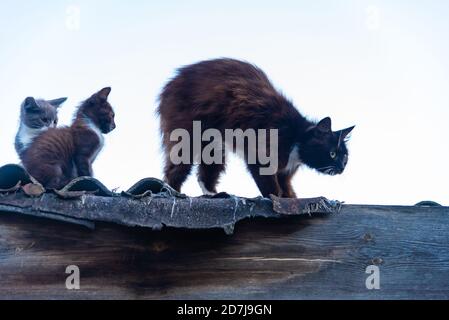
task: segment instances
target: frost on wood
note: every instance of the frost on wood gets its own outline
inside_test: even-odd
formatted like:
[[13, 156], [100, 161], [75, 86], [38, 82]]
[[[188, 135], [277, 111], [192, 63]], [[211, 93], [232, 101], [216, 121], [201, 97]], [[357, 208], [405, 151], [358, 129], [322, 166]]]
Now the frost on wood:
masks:
[[178, 193], [162, 181], [152, 178], [143, 179], [137, 183], [126, 192], [117, 193], [109, 190], [99, 181], [93, 178], [85, 177], [76, 179], [61, 190], [46, 190], [19, 166], [13, 165], [8, 165], [0, 168], [0, 212], [29, 215], [59, 220], [82, 225], [94, 229], [94, 222], [108, 222], [132, 227], [136, 226], [160, 230], [164, 227], [195, 229], [222, 229], [229, 234], [233, 232], [235, 224], [244, 219], [253, 217], [278, 218], [289, 216], [308, 215], [315, 213], [337, 213], [340, 209], [341, 203], [337, 201], [330, 201], [324, 198], [300, 199], [283, 199], [273, 196], [269, 199], [259, 197], [251, 199], [239, 197], [223, 193], [213, 196], [191, 197]]

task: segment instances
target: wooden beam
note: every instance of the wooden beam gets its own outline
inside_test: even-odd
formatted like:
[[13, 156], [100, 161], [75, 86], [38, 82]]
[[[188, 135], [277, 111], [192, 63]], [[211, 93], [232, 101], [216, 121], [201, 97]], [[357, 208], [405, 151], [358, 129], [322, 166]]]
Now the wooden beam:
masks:
[[[339, 214], [291, 217], [280, 219], [246, 219], [237, 225], [233, 236], [227, 236], [220, 230], [189, 230], [168, 228], [161, 231], [151, 231], [145, 228], [119, 226], [112, 223], [97, 223], [95, 230], [64, 223], [9, 213], [0, 215], [0, 298], [40, 298], [85, 299], [95, 298], [146, 299], [214, 299], [218, 298], [239, 299], [449, 299], [449, 207], [405, 207], [344, 205]], [[66, 277], [65, 270], [70, 265], [79, 266], [81, 274], [81, 290], [67, 290], [65, 286]], [[371, 265], [379, 266], [380, 273], [380, 290], [367, 290], [365, 283], [367, 277], [366, 268]]]

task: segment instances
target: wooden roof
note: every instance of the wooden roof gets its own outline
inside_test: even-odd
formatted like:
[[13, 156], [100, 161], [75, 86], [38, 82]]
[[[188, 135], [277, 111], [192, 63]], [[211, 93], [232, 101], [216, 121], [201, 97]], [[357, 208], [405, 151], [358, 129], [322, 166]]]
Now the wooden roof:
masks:
[[[58, 298], [67, 299], [111, 298], [132, 299], [360, 299], [449, 299], [449, 208], [424, 206], [383, 206], [345, 205], [322, 198], [310, 199], [248, 199], [222, 194], [214, 198], [209, 197], [191, 198], [177, 193], [158, 179], [144, 179], [124, 193], [111, 192], [95, 179], [79, 179], [58, 192], [44, 190], [19, 166], [0, 167], [0, 288], [0, 299]], [[81, 273], [81, 290], [66, 290], [66, 267], [77, 265]], [[367, 267], [373, 265], [380, 268], [380, 290], [370, 290], [366, 288]]]

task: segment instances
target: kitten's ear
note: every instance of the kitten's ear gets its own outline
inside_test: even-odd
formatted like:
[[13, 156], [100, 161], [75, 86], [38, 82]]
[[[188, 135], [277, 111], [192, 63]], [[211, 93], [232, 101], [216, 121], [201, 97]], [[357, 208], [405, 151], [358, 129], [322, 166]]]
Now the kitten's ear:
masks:
[[57, 108], [58, 108], [69, 98], [63, 97], [65, 98], [61, 98], [48, 101], [47, 102], [51, 105]]
[[106, 101], [108, 98], [109, 94], [110, 94], [112, 89], [110, 87], [106, 87], [101, 90], [96, 94], [99, 99], [103, 101]]
[[27, 97], [24, 102], [23, 104], [25, 111], [30, 112], [37, 111], [41, 110], [36, 102], [36, 100], [32, 97]]
[[332, 132], [331, 128], [332, 124], [331, 119], [330, 117], [327, 117], [323, 119], [316, 125], [316, 129], [323, 133], [327, 133]]
[[352, 132], [355, 127], [356, 126], [353, 126], [339, 131], [337, 131], [337, 134], [341, 135], [342, 140], [343, 139], [347, 138], [350, 133]]

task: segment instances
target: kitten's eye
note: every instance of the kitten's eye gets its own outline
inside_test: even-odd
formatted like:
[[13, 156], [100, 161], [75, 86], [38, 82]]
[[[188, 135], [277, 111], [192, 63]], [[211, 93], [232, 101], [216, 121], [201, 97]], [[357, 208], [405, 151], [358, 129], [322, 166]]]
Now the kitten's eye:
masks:
[[336, 152], [332, 152], [334, 151], [330, 152], [330, 157], [333, 159], [335, 159], [337, 156]]
[[49, 122], [49, 119], [47, 118], [42, 118], [42, 120], [41, 118], [42, 122], [47, 123]]

